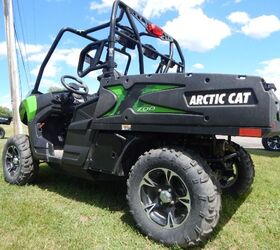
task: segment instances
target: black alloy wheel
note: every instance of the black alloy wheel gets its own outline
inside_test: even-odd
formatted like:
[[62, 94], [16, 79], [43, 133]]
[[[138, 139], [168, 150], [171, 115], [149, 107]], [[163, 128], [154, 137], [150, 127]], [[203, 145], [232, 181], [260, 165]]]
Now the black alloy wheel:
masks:
[[149, 218], [160, 226], [168, 229], [175, 228], [183, 224], [183, 223], [187, 218], [190, 212], [191, 208], [191, 199], [188, 188], [180, 176], [173, 171], [165, 168], [157, 168], [148, 172], [143, 178], [140, 184], [139, 193], [144, 210]]
[[33, 182], [36, 178], [38, 174], [39, 166], [37, 161], [34, 161], [31, 153], [29, 140], [28, 136], [24, 135], [16, 135], [16, 136], [9, 138], [6, 143], [3, 150], [2, 157], [2, 161], [4, 177], [5, 181], [11, 184], [22, 185], [28, 184]]
[[219, 219], [219, 213], [221, 206], [221, 199], [219, 190], [215, 184], [216, 182], [207, 163], [199, 156], [193, 152], [184, 150], [180, 151], [164, 148], [159, 148], [148, 151], [141, 155], [131, 170], [127, 183], [128, 190], [127, 197], [131, 213], [137, 225], [144, 234], [155, 240], [168, 245], [178, 245], [184, 247], [196, 245], [206, 240], [217, 224]]
[[7, 174], [11, 177], [13, 177], [18, 173], [20, 165], [20, 156], [19, 151], [15, 145], [12, 145], [7, 148], [5, 159], [5, 167], [7, 170]]

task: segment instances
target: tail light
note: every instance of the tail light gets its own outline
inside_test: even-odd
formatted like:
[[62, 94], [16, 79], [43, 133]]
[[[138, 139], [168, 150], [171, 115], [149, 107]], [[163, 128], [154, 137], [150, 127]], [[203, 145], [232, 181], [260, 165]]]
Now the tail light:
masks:
[[152, 23], [148, 24], [146, 28], [149, 33], [154, 35], [155, 36], [159, 38], [160, 37], [164, 34], [164, 32], [161, 28], [154, 24], [150, 24]]

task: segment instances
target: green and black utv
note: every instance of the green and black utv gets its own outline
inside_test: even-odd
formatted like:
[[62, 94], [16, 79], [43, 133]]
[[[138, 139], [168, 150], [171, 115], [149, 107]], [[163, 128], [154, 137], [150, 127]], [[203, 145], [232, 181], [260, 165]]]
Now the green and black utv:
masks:
[[[127, 179], [127, 198], [132, 215], [137, 225], [146, 236], [168, 245], [190, 246], [205, 241], [218, 223], [221, 206], [221, 191], [240, 196], [247, 192], [252, 185], [255, 173], [251, 157], [242, 147], [231, 141], [231, 136], [267, 137], [276, 135], [280, 133], [279, 102], [274, 93], [275, 86], [266, 82], [260, 77], [241, 75], [185, 73], [185, 61], [178, 42], [172, 37], [121, 1], [116, 0], [113, 5], [111, 17], [109, 22], [87, 30], [63, 29], [59, 32], [41, 66], [32, 93], [21, 103], [20, 112], [22, 122], [28, 126], [29, 135], [17, 135], [7, 141], [3, 153], [3, 167], [5, 180], [11, 184], [24, 185], [33, 181], [37, 175], [40, 163], [46, 163], [69, 174], [92, 180], [109, 176], [116, 176]], [[65, 90], [43, 94], [39, 89], [44, 69], [60, 41], [65, 33], [71, 33], [88, 41], [86, 46], [81, 50], [77, 67], [77, 76], [64, 75], [60, 78]], [[88, 94], [89, 88], [80, 78], [95, 72], [101, 72], [97, 78], [100, 83], [99, 91], [92, 95]], [[121, 72], [117, 61], [118, 57], [125, 66]], [[161, 47], [166, 44], [166, 52], [154, 47]], [[218, 139], [216, 135], [225, 135], [227, 139]]]

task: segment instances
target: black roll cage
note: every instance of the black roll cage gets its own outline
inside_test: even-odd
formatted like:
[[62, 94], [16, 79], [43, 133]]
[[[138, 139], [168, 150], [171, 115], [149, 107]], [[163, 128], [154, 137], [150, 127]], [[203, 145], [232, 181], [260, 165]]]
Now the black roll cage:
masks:
[[[127, 75], [131, 60], [131, 55], [123, 49], [115, 48], [116, 40], [116, 35], [123, 37], [135, 43], [138, 51], [139, 69], [140, 74], [145, 74], [144, 67], [144, 58], [143, 49], [146, 49], [160, 56], [162, 61], [165, 60], [165, 66], [163, 70], [160, 63], [155, 73], [167, 73], [172, 64], [172, 66], [177, 65], [177, 73], [181, 73], [185, 72], [185, 60], [178, 42], [173, 38], [163, 31], [162, 36], [157, 36], [147, 31], [147, 26], [152, 23], [120, 0], [115, 0], [112, 9], [111, 17], [110, 21], [95, 27], [85, 30], [78, 30], [68, 27], [61, 29], [57, 35], [41, 65], [38, 73], [32, 94], [38, 93], [39, 86], [43, 75], [44, 70], [48, 62], [60, 41], [63, 36], [66, 32], [69, 32], [92, 41], [93, 43], [101, 40], [97, 39], [89, 34], [109, 27], [110, 31], [108, 39], [104, 39], [105, 45], [107, 48], [107, 60], [102, 66], [104, 69], [104, 76], [109, 77], [114, 75], [114, 69], [116, 65], [114, 59], [116, 51], [127, 56], [128, 59], [124, 74]], [[169, 43], [169, 54], [165, 55], [160, 53], [156, 50], [146, 45], [141, 43], [140, 36], [146, 36], [158, 38]], [[121, 32], [125, 28], [120, 23], [124, 16], [126, 15], [135, 37], [135, 39]], [[145, 28], [147, 32], [139, 32], [132, 17], [139, 21]], [[181, 61], [182, 62], [178, 62], [173, 59], [174, 44], [176, 48]], [[120, 8], [120, 13], [118, 17], [117, 16], [118, 8]]]

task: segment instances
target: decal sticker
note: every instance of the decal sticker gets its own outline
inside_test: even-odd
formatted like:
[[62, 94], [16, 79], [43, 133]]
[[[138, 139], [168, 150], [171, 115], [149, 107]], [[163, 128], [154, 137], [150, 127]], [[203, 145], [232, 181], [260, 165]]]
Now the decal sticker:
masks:
[[129, 124], [122, 124], [122, 130], [131, 130], [131, 127], [133, 127]]
[[143, 113], [147, 112], [151, 112], [155, 111], [156, 107], [154, 106], [145, 106], [147, 107], [143, 106], [138, 108], [137, 107], [137, 112], [143, 112]]
[[235, 91], [215, 93], [211, 92], [205, 93], [207, 92], [191, 93], [186, 93], [186, 95], [187, 101], [189, 106], [204, 106], [225, 105], [249, 105], [256, 104], [256, 99], [254, 93], [250, 90], [246, 90], [240, 91], [237, 90]]

